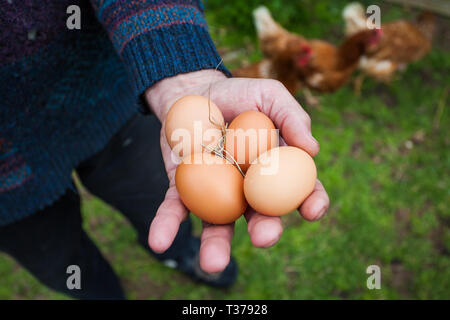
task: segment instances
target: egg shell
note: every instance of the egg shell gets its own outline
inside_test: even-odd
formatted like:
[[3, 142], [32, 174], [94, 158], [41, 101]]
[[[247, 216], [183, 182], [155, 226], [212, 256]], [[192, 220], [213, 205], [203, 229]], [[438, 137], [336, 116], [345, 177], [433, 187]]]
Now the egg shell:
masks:
[[265, 215], [272, 216], [281, 216], [289, 213], [298, 208], [307, 197], [311, 194], [314, 189], [317, 175], [315, 163], [310, 155], [304, 151], [298, 148], [289, 146], [285, 146], [272, 149], [261, 155], [252, 163], [247, 172], [244, 182], [244, 191], [247, 202], [255, 210]]
[[[182, 158], [190, 154], [204, 151], [202, 144], [206, 146], [215, 147], [222, 136], [222, 132], [221, 128], [224, 124], [224, 118], [219, 108], [212, 101], [208, 105], [208, 98], [198, 95], [189, 95], [181, 98], [172, 105], [167, 114], [165, 122], [165, 132], [168, 143], [175, 154]], [[211, 119], [213, 122], [210, 121], [210, 110], [211, 112]]]
[[238, 163], [243, 172], [246, 172], [252, 161], [256, 159], [259, 155], [274, 147], [278, 146], [278, 134], [272, 121], [264, 113], [254, 110], [253, 110], [240, 113], [228, 126], [225, 141], [225, 150], [230, 153]]
[[227, 224], [232, 222], [239, 218], [245, 211], [247, 206], [243, 191], [243, 177], [235, 166], [221, 158], [210, 153], [196, 153], [184, 158], [182, 162], [177, 168], [175, 178], [176, 186], [181, 199], [187, 208], [194, 214], [204, 221], [214, 224]]

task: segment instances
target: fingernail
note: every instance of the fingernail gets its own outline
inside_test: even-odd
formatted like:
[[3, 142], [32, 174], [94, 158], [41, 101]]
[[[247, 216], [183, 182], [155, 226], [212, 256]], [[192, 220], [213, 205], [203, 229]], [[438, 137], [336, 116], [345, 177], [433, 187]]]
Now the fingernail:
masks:
[[312, 133], [313, 132], [309, 131], [309, 135], [312, 141], [316, 143], [317, 144], [319, 144], [317, 140], [316, 140], [312, 134]]
[[325, 214], [327, 210], [326, 206], [323, 206], [319, 212], [319, 214], [317, 216], [316, 220], [318, 220], [322, 218]]

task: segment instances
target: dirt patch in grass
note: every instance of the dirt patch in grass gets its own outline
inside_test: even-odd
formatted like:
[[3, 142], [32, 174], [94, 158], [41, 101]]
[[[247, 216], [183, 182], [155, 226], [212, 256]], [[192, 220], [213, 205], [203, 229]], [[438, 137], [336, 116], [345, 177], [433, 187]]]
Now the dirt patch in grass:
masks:
[[395, 213], [395, 226], [399, 238], [402, 239], [410, 232], [411, 228], [410, 216], [411, 214], [410, 209], [406, 208], [399, 208]]
[[358, 158], [361, 154], [363, 146], [364, 145], [362, 141], [358, 140], [353, 143], [351, 147], [351, 154], [354, 158]]
[[437, 15], [436, 18], [436, 29], [434, 35], [434, 37], [433, 46], [446, 50], [450, 50], [450, 30], [449, 26], [450, 20], [449, 18]]
[[391, 263], [391, 270], [392, 274], [391, 285], [401, 294], [403, 298], [408, 298], [410, 297], [409, 293], [411, 289], [411, 283], [413, 279], [413, 274], [409, 269], [408, 271], [400, 260], [393, 260]]
[[[376, 84], [373, 89], [367, 91], [365, 94], [379, 97], [386, 107], [390, 108], [394, 108], [398, 105], [398, 101], [396, 97], [392, 92], [390, 86], [390, 84], [382, 83], [376, 83]], [[402, 76], [400, 75], [396, 74], [398, 75], [396, 76]]]
[[295, 212], [282, 217], [282, 220], [283, 228], [287, 228], [301, 225], [303, 219], [298, 212]]
[[153, 281], [147, 276], [141, 276], [139, 281], [133, 281], [126, 279], [122, 280], [122, 285], [126, 293], [132, 293], [133, 299], [163, 299], [166, 293], [170, 287], [166, 284], [158, 284]]
[[431, 240], [436, 251], [438, 251], [440, 255], [449, 256], [450, 254], [447, 242], [446, 244], [444, 237], [446, 236], [444, 234], [447, 227], [450, 223], [449, 219], [441, 218], [439, 218], [439, 226], [431, 231], [429, 237]]

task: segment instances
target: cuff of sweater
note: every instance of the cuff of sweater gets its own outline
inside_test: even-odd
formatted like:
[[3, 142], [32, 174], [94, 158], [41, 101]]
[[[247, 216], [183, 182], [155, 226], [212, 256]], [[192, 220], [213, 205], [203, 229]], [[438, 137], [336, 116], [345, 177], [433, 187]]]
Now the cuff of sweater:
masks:
[[[179, 74], [206, 69], [216, 68], [221, 60], [211, 39], [208, 32], [205, 28], [196, 25], [188, 24], [179, 24], [164, 28], [153, 30], [131, 40], [122, 51], [122, 58], [130, 71], [133, 78], [137, 91], [141, 98], [141, 111], [148, 111], [147, 105], [142, 104], [145, 90], [160, 80]], [[227, 76], [231, 77], [231, 73], [221, 64], [218, 69], [225, 73]]]

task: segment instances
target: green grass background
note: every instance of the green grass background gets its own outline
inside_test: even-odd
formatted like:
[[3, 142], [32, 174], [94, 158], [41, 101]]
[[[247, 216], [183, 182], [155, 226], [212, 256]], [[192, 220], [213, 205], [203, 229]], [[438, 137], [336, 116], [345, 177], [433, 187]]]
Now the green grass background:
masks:
[[[370, 80], [364, 82], [362, 94], [357, 97], [350, 84], [335, 93], [321, 96], [321, 108], [304, 107], [312, 117], [313, 133], [321, 145], [321, 151], [315, 159], [319, 176], [329, 192], [331, 204], [328, 216], [318, 222], [310, 223], [293, 214], [282, 219], [286, 229], [279, 243], [272, 248], [263, 250], [252, 247], [242, 218], [237, 222], [232, 247], [240, 266], [240, 273], [236, 286], [224, 291], [195, 284], [185, 277], [157, 262], [137, 245], [135, 232], [121, 215], [95, 197], [84, 194], [83, 211], [85, 227], [118, 273], [130, 299], [385, 299], [450, 299], [449, 221], [450, 217], [449, 184], [450, 150], [448, 95], [450, 88], [449, 19], [440, 18], [440, 29], [433, 51], [421, 61], [412, 65], [390, 85], [378, 84]], [[241, 64], [256, 61], [261, 57], [250, 13], [262, 1], [206, 0], [206, 14], [212, 35], [228, 66], [235, 67]], [[342, 39], [343, 23], [340, 16], [346, 1], [276, 1], [267, 4], [277, 20], [290, 29], [311, 37], [319, 37], [337, 43]], [[44, 287], [8, 256], [0, 253], [0, 299], [62, 299], [66, 298]], [[381, 4], [383, 21], [400, 18], [412, 18], [417, 13], [406, 8]], [[372, 264], [380, 265], [382, 290], [367, 290], [365, 269]], [[195, 230], [199, 235], [201, 223], [195, 218]]]

